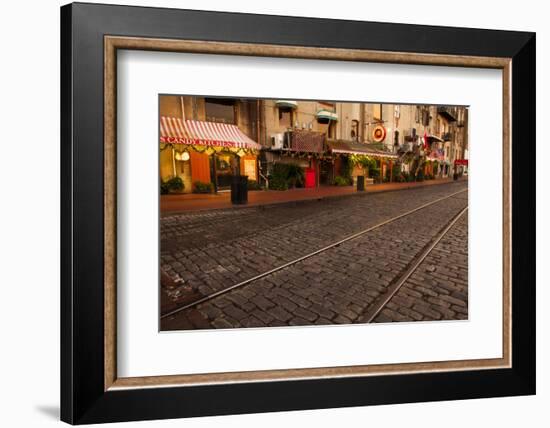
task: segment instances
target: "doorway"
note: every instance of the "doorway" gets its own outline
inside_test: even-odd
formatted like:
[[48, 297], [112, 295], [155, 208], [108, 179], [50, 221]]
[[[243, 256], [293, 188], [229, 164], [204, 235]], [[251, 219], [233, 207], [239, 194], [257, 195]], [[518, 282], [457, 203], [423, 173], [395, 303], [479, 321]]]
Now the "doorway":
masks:
[[218, 192], [230, 191], [231, 187], [232, 177], [235, 175], [240, 175], [240, 165], [239, 158], [236, 154], [228, 152], [223, 152], [219, 153], [215, 153], [210, 156], [211, 181], [212, 181], [215, 191]]
[[319, 183], [322, 185], [332, 185], [334, 181], [334, 163], [333, 159], [321, 159], [319, 163]]

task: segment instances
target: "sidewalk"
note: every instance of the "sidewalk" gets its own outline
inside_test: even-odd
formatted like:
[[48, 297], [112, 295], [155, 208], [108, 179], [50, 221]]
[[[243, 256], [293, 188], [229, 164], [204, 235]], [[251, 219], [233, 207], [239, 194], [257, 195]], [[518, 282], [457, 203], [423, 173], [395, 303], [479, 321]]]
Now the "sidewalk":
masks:
[[237, 208], [251, 206], [266, 205], [305, 200], [312, 200], [363, 193], [365, 194], [406, 189], [452, 183], [453, 179], [445, 179], [427, 180], [422, 182], [400, 183], [388, 183], [368, 185], [364, 192], [358, 192], [354, 186], [339, 187], [335, 186], [323, 186], [316, 188], [301, 188], [284, 191], [269, 190], [265, 191], [248, 191], [248, 205], [231, 205], [230, 192], [214, 194], [194, 194], [172, 195], [162, 195], [160, 199], [160, 207], [161, 215], [192, 211], [229, 208]]

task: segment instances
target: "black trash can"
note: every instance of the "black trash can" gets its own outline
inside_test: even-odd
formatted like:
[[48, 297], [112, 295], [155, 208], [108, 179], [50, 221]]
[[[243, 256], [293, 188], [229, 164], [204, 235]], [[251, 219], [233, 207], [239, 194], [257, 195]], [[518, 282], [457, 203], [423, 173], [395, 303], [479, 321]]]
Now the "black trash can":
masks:
[[236, 175], [232, 176], [231, 187], [231, 202], [234, 204], [247, 204], [248, 198], [248, 176]]
[[357, 191], [365, 191], [365, 176], [357, 176]]

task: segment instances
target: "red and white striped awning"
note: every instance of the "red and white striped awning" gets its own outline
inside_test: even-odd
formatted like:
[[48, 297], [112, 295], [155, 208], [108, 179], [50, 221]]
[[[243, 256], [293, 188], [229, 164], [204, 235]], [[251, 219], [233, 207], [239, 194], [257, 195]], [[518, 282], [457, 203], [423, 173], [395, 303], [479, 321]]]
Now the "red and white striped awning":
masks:
[[251, 139], [239, 129], [236, 125], [212, 122], [189, 120], [184, 121], [178, 118], [162, 116], [160, 122], [160, 143], [214, 146], [233, 148], [238, 148], [260, 150], [262, 146]]

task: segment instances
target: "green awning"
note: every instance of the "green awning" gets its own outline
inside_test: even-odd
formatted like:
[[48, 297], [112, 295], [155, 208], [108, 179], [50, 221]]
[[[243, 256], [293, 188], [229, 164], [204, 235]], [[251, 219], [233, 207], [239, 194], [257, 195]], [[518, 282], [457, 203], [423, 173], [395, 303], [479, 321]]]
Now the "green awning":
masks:
[[280, 108], [282, 107], [285, 108], [296, 109], [298, 104], [296, 101], [288, 100], [276, 100], [275, 105]]
[[328, 110], [322, 109], [318, 111], [316, 116], [318, 121], [337, 121], [338, 119], [338, 115], [334, 112]]

